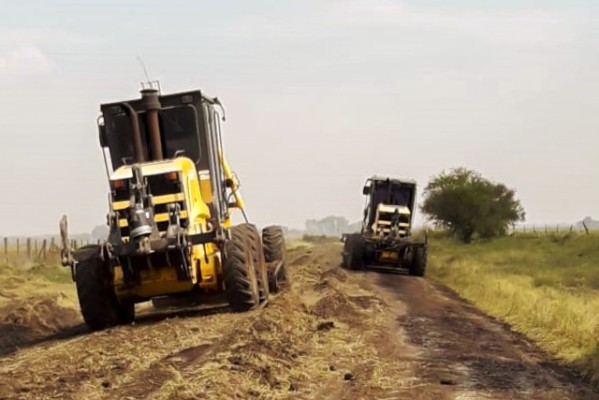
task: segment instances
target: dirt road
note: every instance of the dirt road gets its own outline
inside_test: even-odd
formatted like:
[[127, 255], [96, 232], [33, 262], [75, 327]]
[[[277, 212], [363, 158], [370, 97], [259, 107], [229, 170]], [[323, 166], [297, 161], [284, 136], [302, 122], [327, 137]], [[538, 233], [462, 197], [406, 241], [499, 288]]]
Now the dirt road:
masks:
[[[346, 271], [339, 268], [339, 243], [329, 243], [297, 245], [288, 252], [293, 283], [289, 289], [275, 297], [266, 308], [236, 315], [225, 309], [143, 313], [135, 324], [90, 334], [76, 321], [66, 325], [63, 318], [59, 329], [51, 337], [39, 337], [15, 320], [0, 322], [0, 331], [5, 337], [0, 342], [0, 399], [354, 399], [599, 399], [598, 393], [550, 360], [533, 345], [506, 326], [486, 316], [448, 290], [428, 280], [388, 273]], [[71, 312], [60, 308], [53, 310], [44, 302], [47, 319], [57, 321], [56, 313]]]

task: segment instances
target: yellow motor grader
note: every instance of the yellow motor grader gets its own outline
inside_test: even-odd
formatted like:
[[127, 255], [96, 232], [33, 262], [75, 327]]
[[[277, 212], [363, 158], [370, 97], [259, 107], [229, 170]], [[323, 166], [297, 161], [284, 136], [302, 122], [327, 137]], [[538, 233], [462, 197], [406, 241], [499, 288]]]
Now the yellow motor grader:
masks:
[[[132, 322], [135, 318], [135, 303], [167, 297], [185, 296], [209, 302], [212, 295], [224, 297], [234, 312], [250, 310], [268, 301], [270, 293], [278, 291], [288, 279], [285, 261], [285, 242], [282, 227], [269, 225], [260, 232], [247, 218], [244, 202], [239, 191], [239, 181], [224, 158], [220, 122], [224, 110], [218, 98], [207, 97], [200, 90], [162, 95], [154, 84], [144, 86], [138, 99], [101, 104], [101, 114], [98, 119], [99, 137], [110, 188], [107, 221], [110, 231], [106, 241], [76, 249], [70, 247], [66, 215], [59, 222], [63, 242], [62, 265], [70, 267], [77, 291], [82, 316], [90, 329], [95, 330]], [[240, 211], [246, 223], [232, 225], [231, 212]]]
[[378, 176], [368, 178], [362, 192], [367, 198], [361, 232], [341, 235], [344, 243], [342, 254], [342, 266], [351, 269], [359, 269], [373, 267], [378, 269], [407, 270], [410, 275], [417, 276], [425, 276], [428, 256], [428, 238], [425, 233], [424, 240], [415, 239], [411, 232], [414, 213], [417, 188], [416, 182], [412, 180], [404, 180]]

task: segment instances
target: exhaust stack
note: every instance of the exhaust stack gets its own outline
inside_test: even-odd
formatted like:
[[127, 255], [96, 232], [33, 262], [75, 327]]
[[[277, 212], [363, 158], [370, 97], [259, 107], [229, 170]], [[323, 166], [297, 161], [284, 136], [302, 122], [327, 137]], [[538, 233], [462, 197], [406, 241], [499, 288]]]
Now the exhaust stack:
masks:
[[146, 119], [151, 145], [151, 159], [155, 161], [161, 160], [164, 158], [163, 154], [158, 115], [158, 111], [160, 110], [161, 106], [158, 95], [158, 90], [152, 88], [150, 89], [145, 89], [141, 90], [143, 107], [146, 111]]
[[125, 103], [121, 103], [130, 119], [131, 123], [132, 138], [135, 155], [135, 162], [139, 163], [145, 161], [142, 146], [142, 142], [140, 129], [138, 119], [138, 115], [132, 106], [128, 103], [124, 102]]

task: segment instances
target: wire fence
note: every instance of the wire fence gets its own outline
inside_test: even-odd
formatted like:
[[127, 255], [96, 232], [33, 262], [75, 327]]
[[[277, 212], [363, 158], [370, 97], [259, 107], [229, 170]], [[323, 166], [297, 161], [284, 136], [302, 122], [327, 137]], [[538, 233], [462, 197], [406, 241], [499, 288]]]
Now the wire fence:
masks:
[[598, 230], [590, 228], [583, 224], [582, 226], [578, 225], [550, 224], [545, 224], [541, 225], [519, 225], [511, 227], [509, 233], [512, 234], [522, 233], [543, 234], [570, 233], [580, 233], [589, 234], [594, 231], [596, 232]]
[[[42, 239], [36, 238], [13, 238], [3, 237], [0, 241], [0, 261], [7, 263], [34, 262], [35, 263], [58, 262], [60, 258], [60, 241], [55, 238], [46, 238]], [[75, 249], [91, 243], [89, 240], [77, 240], [75, 239], [71, 241], [71, 247]]]

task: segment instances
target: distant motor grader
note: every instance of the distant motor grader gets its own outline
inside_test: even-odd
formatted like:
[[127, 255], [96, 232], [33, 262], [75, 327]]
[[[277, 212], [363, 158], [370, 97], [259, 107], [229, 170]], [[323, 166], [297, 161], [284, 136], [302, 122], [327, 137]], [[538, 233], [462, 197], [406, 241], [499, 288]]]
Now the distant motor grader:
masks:
[[359, 269], [373, 266], [378, 268], [407, 269], [410, 275], [419, 276], [424, 276], [427, 262], [428, 244], [427, 236], [424, 240], [415, 240], [411, 235], [416, 195], [416, 183], [413, 181], [374, 176], [368, 179], [363, 189], [363, 193], [367, 198], [362, 227], [360, 233], [345, 234], [341, 236], [344, 243], [342, 255], [342, 266], [352, 269]]
[[[84, 321], [93, 330], [132, 322], [135, 317], [135, 303], [168, 296], [188, 296], [201, 300], [222, 293], [233, 311], [247, 311], [267, 302], [271, 292], [276, 292], [288, 278], [285, 261], [285, 241], [282, 228], [278, 226], [266, 226], [260, 234], [255, 225], [248, 222], [244, 203], [239, 191], [239, 181], [224, 158], [220, 124], [222, 107], [218, 98], [209, 98], [199, 90], [165, 95], [161, 95], [154, 85], [141, 89], [141, 99], [102, 104], [98, 122], [100, 143], [104, 157], [110, 189], [107, 221], [110, 232], [107, 241], [75, 250], [69, 246], [67, 219], [63, 216], [60, 225], [63, 242], [62, 264], [71, 268]], [[230, 215], [234, 209], [240, 210], [246, 222], [233, 226]]]

